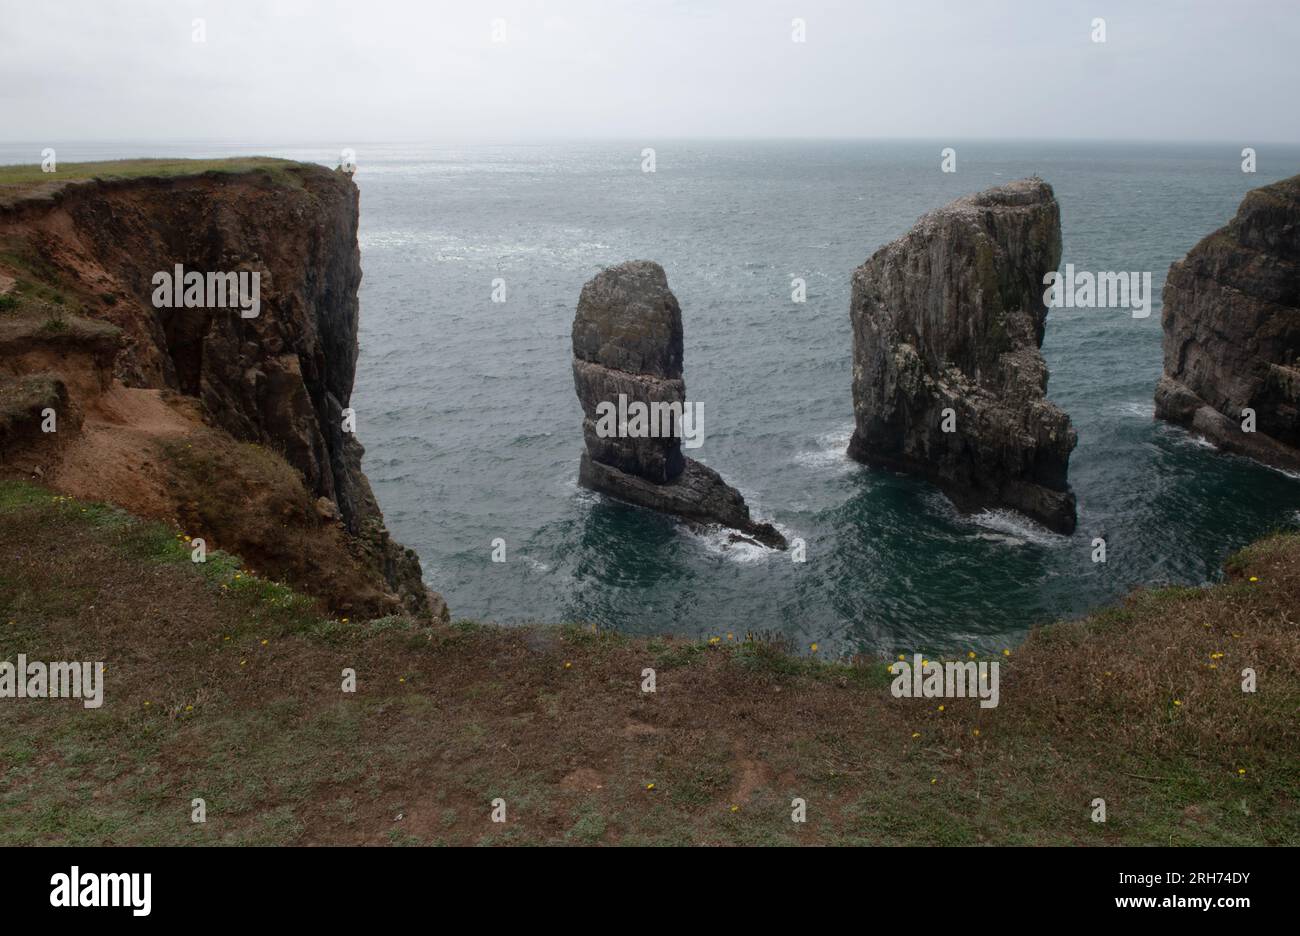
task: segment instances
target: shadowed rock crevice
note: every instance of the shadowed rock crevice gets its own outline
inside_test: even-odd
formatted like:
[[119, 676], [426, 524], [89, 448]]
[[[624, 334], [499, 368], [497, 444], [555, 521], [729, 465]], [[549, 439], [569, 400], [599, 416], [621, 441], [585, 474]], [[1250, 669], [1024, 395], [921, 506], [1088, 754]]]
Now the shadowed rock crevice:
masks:
[[[1220, 447], [1281, 468], [1300, 470], [1300, 175], [1247, 193], [1231, 222], [1202, 240], [1182, 259], [1171, 266], [1163, 292], [1164, 372], [1155, 394], [1156, 416], [1199, 432]], [[1246, 408], [1255, 412], [1255, 432], [1244, 431]]]
[[785, 540], [771, 524], [754, 522], [742, 496], [711, 469], [683, 455], [680, 416], [666, 417], [663, 423], [675, 431], [648, 436], [602, 431], [602, 405], [618, 408], [621, 396], [626, 404], [659, 404], [658, 412], [682, 411], [687, 405], [682, 369], [683, 333], [680, 305], [668, 286], [663, 268], [651, 261], [631, 261], [603, 271], [583, 286], [572, 331], [575, 388], [584, 411], [583, 430], [586, 447], [581, 460], [579, 480], [582, 485], [638, 505], [696, 522], [720, 524], [765, 545], [784, 549]]
[[854, 431], [848, 454], [859, 461], [918, 475], [941, 487], [962, 511], [1001, 506], [1017, 510], [1058, 532], [1070, 534], [1076, 526], [1076, 503], [1067, 481], [1069, 456], [1078, 439], [1067, 415], [1046, 399], [1047, 369], [1039, 350], [1045, 329], [1044, 274], [1057, 269], [1061, 253], [1059, 207], [1048, 183], [1029, 178], [968, 196], [922, 217], [908, 234], [882, 248], [853, 273], [852, 292]]

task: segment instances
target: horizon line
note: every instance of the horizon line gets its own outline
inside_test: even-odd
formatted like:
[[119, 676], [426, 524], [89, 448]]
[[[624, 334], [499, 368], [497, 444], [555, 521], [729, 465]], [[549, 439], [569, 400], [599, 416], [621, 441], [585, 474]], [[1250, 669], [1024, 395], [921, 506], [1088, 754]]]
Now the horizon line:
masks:
[[139, 137], [93, 138], [47, 137], [43, 139], [0, 139], [0, 146], [48, 146], [56, 144], [129, 145], [287, 146], [304, 147], [350, 145], [477, 146], [494, 146], [617, 143], [648, 145], [656, 140], [678, 142], [793, 143], [1003, 143], [1122, 145], [1275, 146], [1300, 147], [1300, 140], [1199, 138], [977, 136], [764, 136], [702, 135], [694, 136], [642, 134], [635, 136], [564, 136], [499, 139], [480, 139], [457, 138], [437, 140], [410, 137], [335, 139], [262, 139], [240, 140], [194, 137], [164, 138]]

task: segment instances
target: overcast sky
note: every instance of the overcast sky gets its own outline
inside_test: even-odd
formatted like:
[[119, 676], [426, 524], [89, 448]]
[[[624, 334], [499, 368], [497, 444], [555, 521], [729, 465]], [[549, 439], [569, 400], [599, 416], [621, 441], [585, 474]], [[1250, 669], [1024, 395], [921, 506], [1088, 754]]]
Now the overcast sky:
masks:
[[[1050, 138], [1300, 142], [1300, 0], [887, 0], [556, 0], [459, 2], [374, 0], [0, 0], [0, 142], [103, 140], [266, 142], [382, 141], [483, 142], [568, 138], [765, 137]], [[1105, 43], [1093, 42], [1093, 19], [1105, 18]], [[791, 41], [795, 18], [806, 23], [806, 42]], [[206, 42], [193, 42], [195, 18], [205, 20]]]

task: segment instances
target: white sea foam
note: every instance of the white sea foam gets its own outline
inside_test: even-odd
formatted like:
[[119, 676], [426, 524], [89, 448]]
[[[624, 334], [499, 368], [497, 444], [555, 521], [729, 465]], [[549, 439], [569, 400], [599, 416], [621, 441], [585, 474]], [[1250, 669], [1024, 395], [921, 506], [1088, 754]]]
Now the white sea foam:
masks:
[[1236, 457], [1248, 460], [1294, 480], [1300, 480], [1300, 471], [1270, 465], [1233, 452], [1224, 452], [1214, 443], [1203, 436], [1176, 426], [1169, 425], [1168, 430], [1175, 434], [1177, 443], [1187, 446], [1207, 449], [1217, 452], [1221, 452], [1230, 457]]
[[1012, 539], [1044, 546], [1060, 546], [1068, 543], [1068, 537], [1055, 533], [1024, 515], [1006, 508], [992, 508], [970, 515], [970, 522], [1008, 537]]
[[[1026, 543], [1042, 546], [1063, 546], [1069, 542], [1069, 537], [1055, 533], [1024, 515], [1006, 508], [991, 508], [971, 515], [967, 518], [971, 523], [1007, 537], [1014, 545], [1022, 545]], [[981, 538], [987, 538], [987, 534], [975, 534]]]
[[[748, 564], [772, 559], [778, 557], [789, 557], [785, 550], [773, 549], [744, 540], [733, 541], [732, 537], [737, 531], [724, 527], [712, 525], [702, 527], [694, 525], [683, 524], [682, 528], [687, 538], [711, 555], [742, 564]], [[794, 538], [792, 532], [778, 524], [773, 523], [787, 540]]]
[[1218, 446], [1207, 438], [1198, 434], [1191, 433], [1187, 433], [1182, 436], [1180, 441], [1186, 445], [1218, 451]]
[[570, 493], [578, 504], [585, 508], [589, 508], [600, 501], [600, 495], [579, 483], [578, 477], [576, 473], [564, 478], [562, 484], [563, 488]]
[[848, 427], [834, 430], [818, 436], [813, 449], [795, 453], [794, 461], [801, 466], [814, 469], [830, 469], [838, 471], [846, 471], [852, 469], [856, 463], [847, 455], [847, 447], [853, 432], [854, 427], [850, 424]]
[[981, 528], [964, 535], [969, 539], [980, 539], [1012, 546], [1031, 544], [1048, 547], [1058, 547], [1067, 545], [1071, 539], [1067, 536], [1055, 533], [1025, 515], [1004, 507], [990, 508], [971, 514], [964, 514], [960, 512], [950, 498], [938, 489], [932, 489], [922, 497], [932, 511], [946, 516], [962, 526]]
[[[685, 537], [708, 553], [732, 561], [746, 564], [789, 554], [785, 550], [773, 549], [744, 540], [733, 541], [731, 537], [739, 531], [718, 525], [703, 525], [682, 521], [677, 524]], [[589, 509], [599, 503], [605, 495], [580, 485], [574, 475], [564, 481], [564, 485], [584, 509]], [[740, 491], [751, 509], [751, 515], [761, 522], [766, 519], [761, 510], [757, 509], [757, 499], [750, 491]], [[789, 542], [799, 535], [781, 524], [767, 519]]]
[[1192, 432], [1178, 425], [1163, 421], [1158, 424], [1159, 431], [1170, 436], [1175, 444], [1190, 447], [1203, 448], [1218, 451], [1218, 446], [1199, 434]]
[[549, 573], [552, 567], [545, 563], [528, 556], [522, 557], [532, 570], [541, 573]]
[[1124, 416], [1149, 420], [1154, 418], [1155, 410], [1154, 403], [1139, 401], [1126, 401], [1117, 404], [1113, 407], [1113, 411]]
[[1027, 540], [1012, 535], [999, 533], [982, 533], [973, 534], [971, 538], [979, 539], [991, 542], [1014, 546], [1022, 546], [1027, 544]]

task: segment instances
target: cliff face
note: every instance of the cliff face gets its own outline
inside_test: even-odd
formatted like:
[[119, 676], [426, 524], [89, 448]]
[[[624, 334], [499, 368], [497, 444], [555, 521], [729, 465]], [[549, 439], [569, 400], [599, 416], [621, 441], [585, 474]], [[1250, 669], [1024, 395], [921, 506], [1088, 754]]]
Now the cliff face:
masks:
[[1078, 439], [1067, 415], [1045, 398], [1048, 374], [1039, 350], [1046, 325], [1043, 276], [1057, 268], [1061, 253], [1059, 207], [1049, 184], [1030, 178], [965, 197], [923, 217], [907, 235], [883, 247], [853, 273], [851, 306], [855, 427], [848, 454], [861, 461], [921, 475], [942, 488], [963, 510], [1002, 505], [1018, 510], [1059, 532], [1072, 533], [1076, 523], [1075, 499], [1067, 484], [1068, 459]]
[[[1300, 175], [1248, 193], [1230, 223], [1204, 239], [1170, 269], [1163, 292], [1164, 372], [1155, 394], [1156, 416], [1195, 429], [1219, 446], [1278, 467], [1300, 469]], [[1243, 409], [1255, 410], [1255, 432], [1244, 431]]]
[[[112, 376], [123, 391], [148, 390], [194, 404], [206, 425], [241, 443], [254, 443], [277, 454], [300, 474], [309, 509], [303, 512], [299, 496], [287, 494], [295, 524], [338, 524], [353, 568], [344, 579], [369, 578], [352, 584], [360, 614], [405, 609], [420, 614], [445, 614], [441, 600], [422, 585], [418, 557], [391, 540], [360, 463], [364, 448], [344, 426], [344, 410], [349, 406], [357, 358], [359, 251], [356, 240], [359, 191], [346, 173], [289, 163], [275, 170], [69, 183], [32, 197], [12, 198], [0, 207], [0, 241], [10, 246], [0, 265], [10, 267], [8, 278], [32, 292], [49, 291], [85, 318], [111, 323], [123, 333]], [[258, 273], [260, 308], [255, 317], [244, 317], [237, 308], [155, 308], [156, 273], [173, 273], [179, 265], [184, 272]], [[219, 541], [247, 539], [217, 511], [184, 502], [174, 505], [177, 516], [226, 528], [214, 545], [258, 551], [257, 544]], [[346, 608], [354, 604], [343, 587], [330, 603]], [[267, 554], [265, 562], [286, 564], [291, 578], [295, 562]], [[314, 560], [298, 561], [304, 575]], [[95, 401], [82, 400], [82, 408], [95, 409]]]
[[[785, 540], [771, 524], [754, 522], [742, 496], [711, 469], [683, 455], [680, 415], [676, 434], [637, 432], [636, 415], [625, 421], [622, 414], [640, 404], [688, 407], [682, 371], [683, 333], [681, 310], [660, 265], [651, 261], [631, 261], [602, 271], [582, 288], [572, 332], [574, 385], [584, 411], [583, 430], [586, 448], [581, 457], [579, 480], [582, 485], [648, 508], [698, 522], [721, 524], [768, 546], [784, 548]], [[605, 417], [606, 431], [600, 431], [603, 407], [620, 412], [616, 420]]]

